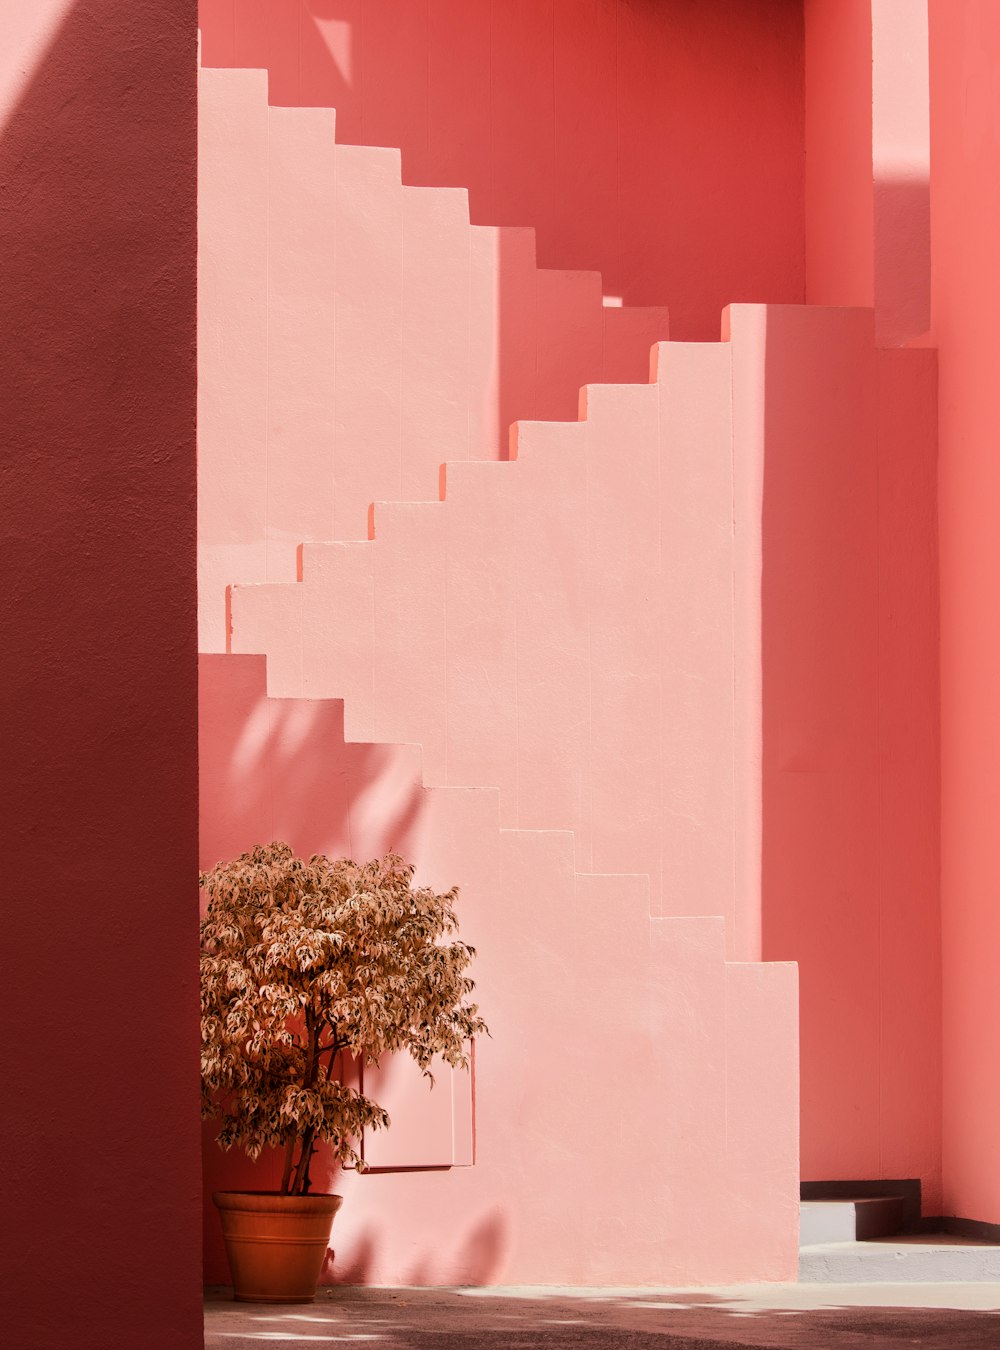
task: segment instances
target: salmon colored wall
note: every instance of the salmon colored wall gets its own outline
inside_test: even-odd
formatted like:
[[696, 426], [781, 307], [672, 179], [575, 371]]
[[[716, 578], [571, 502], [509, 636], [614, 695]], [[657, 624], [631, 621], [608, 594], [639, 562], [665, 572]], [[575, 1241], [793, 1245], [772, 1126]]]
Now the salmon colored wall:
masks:
[[195, 289], [196, 13], [191, 0], [5, 0], [0, 5], [0, 309], [9, 328], [0, 383], [3, 465], [0, 484], [3, 747], [0, 805], [4, 866], [4, 996], [12, 1021], [3, 1040], [4, 1147], [2, 1340], [18, 1350], [194, 1349], [202, 1344], [198, 1106], [196, 633], [195, 626]]
[[935, 353], [928, 351], [878, 351], [871, 310], [769, 309], [765, 353], [762, 622], [763, 688], [763, 952], [765, 960], [796, 960], [800, 969], [803, 1180], [922, 1178], [927, 1213], [940, 1204], [940, 1031], [937, 812], [937, 610], [934, 538], [935, 452]]
[[473, 223], [536, 226], [540, 266], [601, 270], [606, 292], [633, 304], [669, 304], [674, 334], [680, 338], [715, 339], [723, 306], [733, 301], [799, 302], [804, 297], [802, 19], [799, 0], [426, 0], [200, 0], [205, 65], [269, 68], [271, 102], [280, 105], [334, 105], [340, 142], [402, 147], [405, 183], [469, 187]]
[[995, 318], [1000, 302], [1000, 267], [996, 243], [1000, 230], [1000, 102], [995, 75], [1000, 62], [1000, 9], [990, 0], [930, 0], [931, 64], [933, 279], [933, 339], [940, 351], [941, 709], [942, 742], [942, 907], [944, 962], [944, 1154], [946, 1213], [1000, 1224], [1000, 1170], [996, 1143], [1000, 1132], [1000, 1022], [997, 1017], [997, 978], [1000, 967], [1000, 830], [1000, 644], [995, 616], [1000, 598], [1000, 460], [997, 453], [996, 373], [1000, 354]]
[[936, 373], [933, 352], [875, 350], [900, 346], [927, 329], [929, 288], [926, 7], [922, 0], [806, 0], [806, 291], [810, 304], [865, 306], [850, 322], [867, 327], [847, 362], [836, 367], [806, 335], [792, 343], [772, 326], [768, 335], [769, 496], [765, 493], [764, 657], [765, 661], [764, 955], [800, 961], [802, 997], [802, 1169], [806, 1180], [922, 1177], [925, 1213], [940, 1205], [940, 932], [938, 882], [939, 763], [937, 726]]

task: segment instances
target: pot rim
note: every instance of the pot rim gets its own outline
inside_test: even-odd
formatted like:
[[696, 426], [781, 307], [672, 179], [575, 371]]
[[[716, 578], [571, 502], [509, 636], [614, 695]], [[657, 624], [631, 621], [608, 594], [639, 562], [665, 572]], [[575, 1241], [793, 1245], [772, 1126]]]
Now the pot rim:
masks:
[[277, 1190], [262, 1191], [214, 1191], [211, 1197], [217, 1208], [250, 1212], [327, 1212], [335, 1213], [343, 1202], [343, 1195], [336, 1193], [315, 1192], [304, 1195], [284, 1195]]

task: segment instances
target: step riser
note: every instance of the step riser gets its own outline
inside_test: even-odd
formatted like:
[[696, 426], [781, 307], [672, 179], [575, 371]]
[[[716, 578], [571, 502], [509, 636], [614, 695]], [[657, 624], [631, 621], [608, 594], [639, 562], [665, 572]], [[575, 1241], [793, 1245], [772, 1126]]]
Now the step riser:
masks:
[[862, 1241], [891, 1236], [901, 1231], [904, 1218], [904, 1202], [899, 1196], [855, 1201], [803, 1201], [800, 1210], [800, 1245], [804, 1247], [817, 1244]]

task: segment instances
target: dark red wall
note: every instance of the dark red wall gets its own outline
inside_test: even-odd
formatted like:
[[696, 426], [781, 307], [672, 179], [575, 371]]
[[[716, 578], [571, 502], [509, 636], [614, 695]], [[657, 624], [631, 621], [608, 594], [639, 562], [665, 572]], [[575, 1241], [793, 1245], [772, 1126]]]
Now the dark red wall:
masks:
[[[0, 761], [5, 1030], [0, 1074], [4, 1118], [2, 1341], [13, 1348], [185, 1350], [202, 1344], [197, 1079], [197, 807], [195, 579], [196, 0], [0, 0], [6, 54], [30, 75], [0, 84], [7, 105], [0, 133], [0, 313], [6, 329], [0, 373], [0, 608], [3, 745]], [[45, 41], [31, 45], [27, 29], [44, 8], [55, 21]]]

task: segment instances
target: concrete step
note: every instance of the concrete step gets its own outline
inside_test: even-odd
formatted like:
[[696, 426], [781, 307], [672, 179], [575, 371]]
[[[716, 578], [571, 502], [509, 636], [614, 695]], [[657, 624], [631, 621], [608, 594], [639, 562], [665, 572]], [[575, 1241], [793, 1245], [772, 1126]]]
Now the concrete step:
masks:
[[1000, 1246], [942, 1234], [924, 1234], [883, 1240], [823, 1243], [800, 1248], [798, 1281], [806, 1283], [852, 1284], [972, 1282], [1000, 1281]]
[[803, 1200], [800, 1207], [800, 1247], [874, 1239], [890, 1236], [899, 1232], [903, 1221], [904, 1199], [899, 1195], [876, 1197], [844, 1197]]

